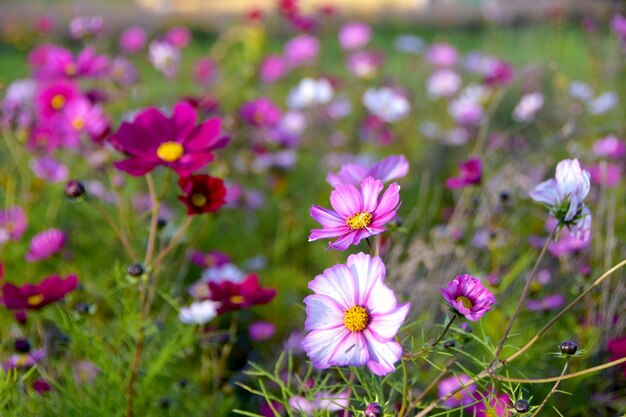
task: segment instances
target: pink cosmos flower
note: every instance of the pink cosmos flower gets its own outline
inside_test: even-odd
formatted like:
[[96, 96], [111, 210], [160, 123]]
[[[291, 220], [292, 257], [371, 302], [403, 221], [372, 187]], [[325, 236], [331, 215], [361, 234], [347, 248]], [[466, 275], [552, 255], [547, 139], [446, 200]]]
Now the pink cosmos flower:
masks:
[[358, 245], [362, 239], [381, 233], [385, 230], [384, 225], [395, 216], [399, 203], [399, 194], [400, 188], [395, 182], [390, 185], [379, 200], [379, 195], [384, 186], [382, 181], [369, 176], [360, 183], [360, 192], [352, 184], [338, 184], [331, 193], [330, 200], [333, 210], [326, 209], [316, 205], [311, 206], [310, 215], [322, 225], [323, 229], [312, 229], [308, 241], [338, 237], [336, 241], [329, 244], [329, 248], [340, 250], [345, 250], [352, 244]]
[[483, 82], [487, 85], [492, 87], [504, 85], [509, 83], [512, 79], [514, 74], [513, 67], [508, 63], [502, 60], [496, 59], [489, 65], [485, 69], [484, 74], [484, 78]]
[[131, 61], [125, 57], [119, 56], [113, 59], [110, 66], [110, 73], [109, 75], [112, 80], [122, 86], [126, 86], [134, 84], [139, 78], [137, 69]]
[[26, 214], [22, 208], [18, 206], [14, 206], [5, 210], [0, 210], [0, 245], [5, 243], [11, 240], [15, 241], [20, 240], [26, 229], [27, 225], [27, 219]]
[[79, 97], [79, 91], [75, 84], [67, 81], [61, 81], [56, 83], [44, 86], [39, 89], [35, 97], [37, 113], [40, 118], [47, 119], [59, 115], [71, 101]]
[[384, 56], [382, 53], [373, 51], [359, 51], [349, 55], [346, 61], [346, 66], [351, 73], [360, 78], [366, 79], [373, 78], [376, 74], [384, 61]]
[[68, 293], [75, 289], [78, 284], [78, 279], [76, 275], [71, 275], [64, 279], [57, 275], [53, 275], [45, 278], [40, 282], [36, 284], [25, 284], [19, 287], [9, 283], [2, 285], [2, 301], [7, 309], [12, 310], [36, 310], [61, 299]]
[[571, 160], [567, 159], [557, 163], [555, 178], [538, 184], [529, 194], [532, 199], [549, 206], [552, 214], [560, 223], [568, 225], [575, 236], [586, 240], [590, 238], [591, 218], [590, 211], [583, 201], [590, 189], [590, 173], [582, 169], [577, 159]]
[[460, 173], [459, 176], [449, 178], [445, 184], [448, 189], [456, 189], [466, 187], [464, 186], [479, 184], [482, 178], [482, 165], [480, 159], [476, 158], [472, 158], [458, 165]]
[[483, 393], [474, 393], [475, 400], [482, 401], [467, 408], [466, 411], [470, 415], [476, 417], [513, 417], [516, 413], [513, 408], [510, 397], [504, 393], [499, 393], [489, 390]]
[[440, 289], [445, 301], [457, 315], [462, 316], [472, 321], [476, 321], [482, 317], [485, 313], [491, 309], [491, 305], [495, 303], [495, 298], [488, 289], [486, 289], [478, 279], [467, 274], [459, 275], [444, 288]]
[[63, 123], [63, 132], [65, 136], [64, 141], [66, 146], [73, 147], [78, 144], [83, 133], [87, 133], [93, 141], [101, 139], [106, 130], [108, 132], [109, 124], [100, 105], [95, 105], [86, 99], [80, 98], [68, 103], [64, 110], [62, 115]]
[[358, 49], [366, 45], [369, 41], [371, 37], [371, 28], [366, 24], [359, 22], [348, 22], [342, 26], [338, 34], [339, 44], [343, 49], [348, 50]]
[[429, 62], [433, 65], [440, 67], [450, 67], [455, 65], [458, 59], [458, 53], [456, 49], [451, 45], [446, 43], [441, 43], [437, 44], [434, 44], [426, 50], [426, 57]]
[[56, 183], [66, 181], [69, 174], [68, 168], [63, 164], [51, 157], [44, 157], [31, 160], [29, 164], [31, 169], [38, 178], [51, 183]]
[[180, 61], [180, 51], [169, 43], [162, 41], [152, 41], [149, 46], [149, 60], [157, 70], [164, 74], [165, 77], [172, 78], [177, 74]]
[[52, 80], [60, 78], [70, 78], [79, 77], [98, 78], [104, 76], [108, 72], [109, 60], [105, 55], [98, 55], [92, 47], [88, 47], [82, 50], [79, 55], [75, 58], [69, 50], [54, 44], [44, 44], [33, 49], [28, 56], [29, 65], [33, 74], [34, 78], [39, 79]]
[[156, 108], [148, 108], [141, 111], [137, 114], [132, 122], [123, 122], [117, 132], [112, 136], [111, 140], [116, 147], [128, 155], [128, 159], [114, 163], [117, 168], [134, 176], [141, 176], [160, 165], [169, 166], [182, 176], [188, 176], [194, 171], [201, 169], [214, 159], [212, 151], [226, 145], [229, 139], [220, 135], [220, 119], [210, 119], [196, 127], [196, 111], [188, 102], [179, 102], [174, 107], [172, 116], [168, 118]]
[[267, 341], [273, 337], [276, 331], [276, 327], [273, 323], [265, 321], [257, 321], [250, 324], [248, 330], [248, 334], [251, 340], [258, 341]]
[[284, 49], [284, 56], [287, 63], [293, 67], [298, 67], [314, 63], [317, 57], [319, 49], [319, 41], [314, 36], [302, 34], [297, 36], [286, 43]]
[[135, 53], [139, 51], [145, 47], [147, 39], [147, 35], [144, 29], [140, 26], [132, 26], [123, 31], [120, 36], [119, 43], [121, 48], [124, 52], [131, 53]]
[[409, 168], [409, 164], [404, 155], [392, 155], [372, 164], [349, 163], [343, 164], [337, 174], [329, 172], [326, 179], [329, 184], [334, 187], [340, 184], [346, 184], [359, 185], [365, 178], [370, 177], [386, 182], [407, 176]]
[[69, 27], [71, 37], [77, 39], [91, 37], [96, 37], [102, 35], [104, 32], [104, 21], [102, 17], [97, 15], [92, 16], [77, 16], [71, 20]]
[[613, 16], [611, 27], [614, 33], [620, 37], [622, 41], [626, 41], [626, 17], [618, 13]]
[[178, 49], [181, 49], [187, 46], [191, 42], [192, 36], [190, 31], [185, 27], [174, 27], [169, 30], [165, 35], [165, 39], [169, 44]]
[[252, 126], [259, 127], [270, 127], [279, 123], [282, 117], [280, 109], [269, 99], [265, 97], [262, 97], [255, 100], [249, 101], [242, 106], [239, 112], [241, 118], [246, 122]]
[[[473, 403], [475, 401], [473, 395], [476, 390], [476, 384], [471, 384], [442, 403], [445, 407], [453, 408]], [[463, 385], [468, 383], [471, 379], [470, 377], [464, 374], [458, 374], [442, 380], [438, 385], [438, 393], [439, 397], [442, 397], [457, 389]]]
[[430, 97], [434, 99], [441, 97], [452, 97], [458, 90], [461, 87], [462, 81], [460, 77], [454, 70], [443, 68], [435, 71], [429, 78], [427, 84], [427, 89]]
[[620, 158], [626, 154], [626, 143], [613, 135], [610, 135], [598, 140], [594, 143], [592, 150], [594, 154], [598, 156], [612, 158], [616, 159]]
[[286, 62], [281, 56], [277, 55], [270, 55], [263, 59], [259, 70], [260, 78], [263, 83], [269, 84], [273, 83], [277, 81], [286, 75], [288, 71], [288, 67]]
[[45, 259], [61, 251], [66, 243], [66, 234], [62, 231], [58, 229], [49, 229], [34, 236], [30, 243], [30, 249], [24, 258], [29, 262], [33, 262]]
[[[617, 338], [608, 341], [608, 349], [611, 354], [611, 359], [616, 360], [621, 358], [626, 357], [626, 336]], [[624, 377], [626, 377], [626, 364], [623, 363], [621, 366], [623, 370]]]
[[396, 370], [394, 365], [400, 358], [403, 348], [393, 340], [409, 312], [409, 304], [398, 305], [394, 292], [383, 283], [386, 271], [381, 258], [360, 253], [348, 257], [347, 264], [339, 264], [327, 269], [307, 285], [316, 294], [305, 297], [307, 318], [305, 322], [305, 330], [311, 332], [301, 341], [301, 346], [311, 360], [314, 367], [324, 369], [333, 366], [367, 366], [375, 374], [381, 376]]
[[216, 62], [210, 58], [204, 57], [195, 61], [193, 68], [193, 78], [196, 83], [200, 85], [208, 85], [214, 82], [218, 75], [219, 70]]
[[621, 180], [622, 170], [621, 166], [617, 164], [606, 163], [604, 164], [598, 164], [585, 167], [590, 175], [591, 182], [602, 185], [606, 187], [614, 187], [618, 185]]
[[526, 94], [520, 99], [520, 102], [516, 106], [513, 112], [513, 119], [519, 122], [525, 122], [533, 120], [537, 112], [543, 107], [544, 103], [544, 98], [542, 93], [538, 92]]

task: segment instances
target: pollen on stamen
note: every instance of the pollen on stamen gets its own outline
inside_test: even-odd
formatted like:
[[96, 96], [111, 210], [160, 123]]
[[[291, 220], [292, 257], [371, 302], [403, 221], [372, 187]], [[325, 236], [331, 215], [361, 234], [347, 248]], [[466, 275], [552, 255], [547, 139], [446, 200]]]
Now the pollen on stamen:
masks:
[[372, 220], [372, 214], [368, 212], [361, 212], [351, 217], [346, 220], [346, 224], [353, 230], [358, 230], [366, 228], [371, 224]]

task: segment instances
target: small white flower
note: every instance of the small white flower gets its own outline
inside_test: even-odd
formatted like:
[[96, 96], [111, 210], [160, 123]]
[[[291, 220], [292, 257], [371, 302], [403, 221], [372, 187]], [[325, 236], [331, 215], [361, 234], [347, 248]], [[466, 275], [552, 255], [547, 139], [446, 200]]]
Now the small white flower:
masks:
[[328, 80], [322, 78], [320, 79], [304, 78], [296, 87], [291, 90], [287, 99], [287, 104], [290, 109], [299, 109], [315, 107], [315, 106], [328, 103], [332, 100], [334, 93], [332, 86]]
[[537, 112], [543, 107], [544, 103], [544, 99], [543, 95], [539, 92], [534, 92], [536, 93], [525, 94], [515, 108], [513, 112], [513, 117], [515, 121], [522, 122], [531, 121], [534, 117]]
[[427, 88], [430, 98], [450, 97], [457, 92], [461, 85], [462, 81], [459, 75], [451, 69], [441, 69], [434, 72], [430, 77], [427, 84]]
[[204, 324], [212, 320], [217, 314], [217, 308], [219, 307], [220, 303], [209, 300], [198, 302], [194, 302], [188, 307], [182, 307], [180, 310], [179, 317], [180, 321], [186, 324], [195, 324], [199, 325]]
[[617, 94], [614, 92], [605, 92], [594, 99], [588, 102], [587, 105], [589, 112], [594, 115], [597, 115], [605, 113], [611, 110], [616, 107], [619, 101]]
[[362, 100], [363, 104], [367, 107], [369, 111], [381, 119], [387, 122], [394, 122], [407, 116], [410, 110], [410, 104], [406, 97], [405, 97], [391, 88], [384, 87], [379, 89], [368, 89], [365, 93]]
[[156, 69], [163, 73], [166, 77], [170, 78], [175, 76], [177, 71], [180, 60], [180, 51], [170, 44], [162, 41], [152, 41], [149, 47], [149, 59]]

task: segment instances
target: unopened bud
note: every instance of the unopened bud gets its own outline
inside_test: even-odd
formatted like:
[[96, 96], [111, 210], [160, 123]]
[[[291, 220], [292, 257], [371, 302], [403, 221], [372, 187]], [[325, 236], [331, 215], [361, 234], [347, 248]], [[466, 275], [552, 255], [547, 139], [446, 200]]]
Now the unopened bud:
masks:
[[367, 405], [364, 412], [365, 417], [380, 417], [382, 410], [381, 405], [375, 402]]
[[576, 343], [572, 341], [563, 341], [559, 346], [561, 353], [565, 355], [574, 355], [576, 352], [578, 347]]
[[65, 191], [66, 196], [72, 199], [77, 199], [81, 197], [85, 194], [85, 190], [84, 185], [80, 182], [75, 180], [71, 180], [66, 184]]

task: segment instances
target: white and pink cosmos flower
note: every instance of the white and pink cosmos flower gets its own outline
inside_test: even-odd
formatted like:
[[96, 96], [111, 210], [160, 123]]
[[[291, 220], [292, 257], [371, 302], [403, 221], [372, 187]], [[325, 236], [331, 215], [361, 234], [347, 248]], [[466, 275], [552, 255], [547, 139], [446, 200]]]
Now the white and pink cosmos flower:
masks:
[[311, 360], [314, 367], [324, 369], [334, 366], [367, 366], [375, 374], [381, 376], [393, 372], [402, 352], [402, 346], [393, 340], [409, 312], [409, 304], [398, 305], [396, 297], [391, 289], [384, 284], [386, 270], [381, 258], [360, 253], [348, 257], [347, 264], [339, 264], [327, 269], [310, 282], [308, 286], [315, 294], [307, 296], [304, 300], [307, 316], [304, 329], [309, 332], [301, 342], [301, 346]]
[[360, 185], [360, 191], [350, 184], [338, 184], [330, 194], [330, 203], [334, 210], [330, 210], [313, 204], [310, 210], [311, 216], [322, 225], [322, 229], [312, 229], [308, 241], [338, 237], [336, 241], [329, 244], [329, 248], [340, 250], [345, 250], [352, 244], [358, 245], [362, 239], [381, 233], [387, 229], [383, 226], [395, 216], [399, 203], [399, 195], [400, 187], [395, 182], [390, 185], [379, 199], [379, 195], [384, 187], [383, 182], [370, 176], [363, 180]]
[[531, 198], [550, 207], [551, 212], [560, 223], [567, 225], [574, 236], [585, 241], [590, 238], [591, 220], [591, 214], [589, 209], [583, 202], [590, 189], [590, 173], [582, 168], [577, 159], [568, 159], [557, 163], [555, 178], [540, 183], [529, 193]]

